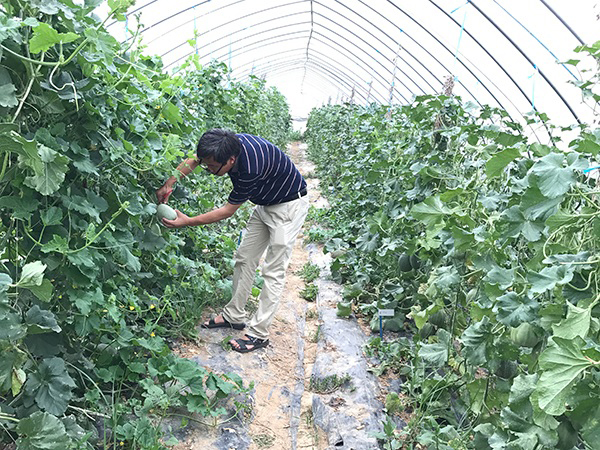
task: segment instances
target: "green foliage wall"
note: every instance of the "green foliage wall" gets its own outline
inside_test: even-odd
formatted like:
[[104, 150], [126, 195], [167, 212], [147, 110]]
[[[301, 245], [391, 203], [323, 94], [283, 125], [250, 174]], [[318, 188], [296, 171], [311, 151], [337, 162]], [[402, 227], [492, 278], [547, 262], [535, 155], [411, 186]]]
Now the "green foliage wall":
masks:
[[[226, 298], [232, 257], [245, 211], [225, 223], [201, 228], [167, 231], [155, 221], [155, 192], [183, 158], [194, 152], [197, 139], [207, 128], [218, 127], [259, 134], [283, 146], [290, 129], [290, 117], [284, 97], [255, 77], [245, 84], [232, 81], [224, 64], [201, 65], [192, 57], [177, 75], [162, 74], [160, 58], [143, 55], [118, 43], [91, 12], [101, 1], [86, 1], [81, 7], [68, 0], [3, 1], [0, 13], [0, 328], [0, 423], [3, 441], [17, 440], [19, 448], [81, 448], [96, 445], [161, 449], [155, 421], [175, 405], [207, 416], [223, 413], [217, 400], [243, 388], [241, 379], [234, 375], [218, 376], [172, 354], [168, 343], [180, 335], [191, 335], [204, 306]], [[191, 176], [175, 190], [170, 204], [193, 216], [224, 203], [230, 182], [200, 173]], [[120, 18], [130, 2], [112, 0], [110, 16]]]
[[[582, 173], [599, 154], [600, 131], [585, 124], [575, 127], [580, 132], [572, 142], [563, 142], [564, 151], [555, 146], [527, 142], [521, 125], [512, 121], [504, 111], [462, 104], [458, 98], [423, 96], [404, 107], [333, 105], [311, 111], [306, 134], [311, 158], [317, 162], [322, 191], [327, 193], [332, 206], [325, 218], [333, 233], [325, 248], [333, 253], [332, 274], [346, 285], [344, 301], [338, 305], [339, 315], [359, 314], [371, 319], [373, 330], [378, 330], [377, 309], [393, 308], [397, 314], [383, 322], [386, 330], [400, 331], [402, 336], [391, 346], [374, 338], [372, 348], [383, 361], [381, 370], [391, 369], [405, 381], [403, 388], [413, 417], [401, 440], [395, 441], [393, 431], [384, 436], [389, 448], [399, 448], [400, 443], [416, 442], [435, 448], [566, 448], [593, 448], [600, 440], [600, 305], [600, 204], [596, 179]], [[556, 145], [561, 143], [561, 129], [547, 124]], [[531, 116], [530, 125], [541, 126], [540, 118]]]

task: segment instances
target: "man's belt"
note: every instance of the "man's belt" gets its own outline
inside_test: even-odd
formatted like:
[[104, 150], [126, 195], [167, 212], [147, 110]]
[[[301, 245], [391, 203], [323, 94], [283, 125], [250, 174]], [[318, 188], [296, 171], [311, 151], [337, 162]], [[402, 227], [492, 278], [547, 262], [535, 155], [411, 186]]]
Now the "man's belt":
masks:
[[286, 197], [276, 204], [280, 204], [292, 201], [300, 198], [306, 195], [307, 195], [307, 189], [305, 188], [300, 191]]

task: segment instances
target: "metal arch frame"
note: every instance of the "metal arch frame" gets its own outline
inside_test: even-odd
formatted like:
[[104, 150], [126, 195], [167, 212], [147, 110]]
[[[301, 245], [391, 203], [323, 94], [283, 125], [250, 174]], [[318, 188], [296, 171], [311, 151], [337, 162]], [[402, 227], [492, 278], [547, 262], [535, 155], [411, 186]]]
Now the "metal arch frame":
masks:
[[[393, 53], [396, 51], [386, 43], [366, 29], [356, 21], [348, 19], [346, 16], [330, 8], [328, 8], [343, 17], [360, 28], [366, 33], [370, 34], [375, 39]], [[410, 63], [403, 58], [400, 54], [396, 53], [397, 57], [401, 60], [430, 87], [433, 92], [437, 91], [429, 82], [429, 81], [422, 76], [420, 71], [416, 70]], [[387, 37], [392, 42], [396, 43], [396, 41], [384, 31], [376, 25], [370, 22], [370, 25]], [[335, 0], [337, 4], [345, 8], [353, 13], [357, 16], [363, 18], [357, 12], [340, 1], [339, 0]], [[431, 76], [443, 86], [443, 82], [439, 79], [433, 73], [429, 71]], [[411, 78], [407, 76], [408, 78], [424, 92], [422, 88], [415, 82]], [[387, 58], [388, 61], [391, 61]]]
[[[514, 47], [533, 67], [537, 67], [533, 61], [529, 57], [510, 37], [483, 11], [475, 4], [474, 0], [471, 0], [469, 3], [503, 35], [507, 41], [511, 43]], [[539, 73], [562, 101], [580, 125], [581, 121], [578, 116], [563, 96], [558, 90], [554, 84], [552, 83], [541, 69], [537, 68], [537, 70]], [[534, 105], [532, 104], [533, 109], [537, 111]]]
[[[363, 52], [368, 55], [369, 53], [364, 49], [354, 44], [349, 40], [345, 37], [343, 37], [338, 33], [336, 33], [331, 29], [321, 24], [318, 25], [322, 27], [333, 34], [342, 37], [346, 42], [351, 43], [357, 48]], [[397, 76], [391, 71], [376, 58], [372, 57], [372, 59], [378, 63], [381, 66], [394, 78]], [[398, 70], [416, 85], [419, 90], [425, 94], [425, 91], [417, 84], [403, 71], [399, 68], [396, 69]], [[349, 30], [344, 26], [337, 24], [339, 26], [344, 30], [358, 38], [358, 36], [353, 32]], [[411, 95], [417, 95], [399, 79], [398, 81], [409, 91]], [[334, 21], [328, 18], [317, 12], [315, 14], [334, 23]], [[372, 50], [373, 48], [371, 45], [370, 47]], [[324, 35], [320, 33], [319, 34]]]
[[[198, 37], [208, 34], [218, 29], [229, 25], [248, 16], [236, 18], [230, 21], [198, 34]], [[296, 15], [307, 14], [309, 11], [303, 11], [281, 16], [271, 19], [265, 20], [256, 24], [257, 25], [261, 25], [284, 18], [292, 17]], [[269, 8], [251, 14], [251, 15], [276, 9], [281, 7], [304, 3], [304, 0], [301, 0]], [[162, 54], [165, 55], [188, 43], [186, 39], [185, 41]], [[208, 45], [215, 43], [225, 38], [225, 36], [208, 43]], [[195, 19], [189, 20], [182, 25], [187, 25]], [[178, 28], [174, 28], [163, 34], [167, 34], [177, 29]], [[151, 43], [159, 38], [156, 38], [148, 42]], [[298, 22], [292, 25], [300, 24], [305, 22]], [[273, 29], [284, 28], [282, 27], [278, 27]], [[249, 28], [247, 27], [241, 30]], [[232, 36], [230, 34], [226, 36]]]
[[[452, 55], [455, 54], [450, 49], [435, 36], [417, 20], [407, 13], [401, 8], [395, 4], [392, 0], [386, 0], [390, 4], [416, 24], [422, 29], [442, 47], [448, 52]], [[466, 64], [465, 64], [461, 58], [456, 58], [457, 61], [473, 76], [481, 83], [481, 81]], [[486, 89], [504, 110], [508, 112], [507, 110], [489, 90], [486, 86], [482, 84]], [[530, 98], [526, 96], [527, 102], [531, 104]], [[510, 97], [506, 96], [501, 90], [498, 92], [502, 93], [507, 99]], [[523, 115], [517, 107], [518, 112], [523, 118]], [[473, 5], [473, 0], [470, 0], [469, 3]], [[513, 82], [518, 88], [518, 84], [513, 81]], [[410, 38], [414, 40], [411, 36], [407, 34]], [[478, 67], [475, 64], [474, 67]], [[502, 34], [506, 37], [504, 33]], [[465, 58], [467, 61], [469, 60]]]
[[[271, 19], [259, 23], [256, 25], [262, 25], [271, 21], [278, 20], [282, 18], [286, 18], [295, 15], [303, 14], [309, 12], [307, 11], [305, 12], [299, 12]], [[381, 62], [378, 59], [371, 55], [362, 48], [351, 42], [348, 39], [344, 38], [345, 41], [350, 43], [362, 51], [369, 56], [376, 62], [385, 68]], [[207, 33], [228, 25], [242, 18], [236, 18], [226, 23], [212, 29], [202, 34], [206, 34]], [[288, 6], [294, 4], [301, 3], [303, 2], [292, 2], [287, 4], [269, 8], [262, 10], [262, 12], [278, 8], [284, 6]], [[174, 47], [167, 51], [160, 56], [164, 56], [182, 46], [186, 44], [187, 40], [185, 42]], [[421, 87], [408, 76], [405, 72], [400, 69], [403, 75], [404, 75], [409, 79], [423, 92], [425, 92]], [[176, 15], [173, 15], [168, 18], [156, 23], [141, 31], [143, 32], [150, 28], [155, 26], [170, 18], [174, 17]], [[413, 91], [400, 80], [399, 80], [402, 85], [413, 95], [416, 95]], [[207, 44], [208, 45], [213, 44], [227, 37], [228, 36], [224, 36], [220, 38], [212, 41]], [[245, 39], [256, 36], [258, 34], [262, 34], [268, 31], [263, 31], [246, 37], [242, 39]], [[335, 36], [341, 36], [330, 29], [324, 26], [322, 27], [329, 31]], [[408, 100], [402, 95], [401, 95], [399, 89], [394, 90], [406, 101]], [[287, 26], [293, 26], [303, 24], [303, 22], [298, 22], [298, 23], [286, 25]], [[319, 4], [321, 6], [325, 6], [328, 10], [338, 13], [334, 10], [325, 5]], [[236, 4], [240, 2], [236, 2], [226, 6], [220, 9], [223, 9]], [[285, 28], [285, 26], [270, 29], [269, 32], [279, 28]], [[356, 35], [344, 27], [341, 27], [350, 33], [356, 36]], [[320, 16], [326, 19], [332, 21], [321, 14], [316, 13]], [[357, 25], [357, 23], [353, 21], [348, 19], [342, 15], [344, 17], [352, 23]], [[385, 78], [377, 72], [376, 72], [383, 80]], [[237, 40], [231, 43], [238, 43], [241, 39]], [[217, 49], [217, 51], [222, 49], [227, 46], [224, 46]], [[172, 63], [164, 67], [170, 67], [174, 63]], [[193, 53], [192, 51], [185, 56], [186, 57]], [[174, 62], [181, 61], [182, 57]], [[391, 75], [393, 73], [386, 68]], [[346, 51], [350, 51], [344, 47], [343, 47]], [[381, 84], [385, 86], [386, 82]], [[185, 11], [190, 10], [189, 9], [183, 10]], [[325, 35], [321, 35], [325, 37]], [[372, 46], [369, 47], [373, 48]], [[365, 66], [369, 67], [368, 65]]]
[[540, 1], [567, 29], [580, 43], [581, 45], [585, 45], [584, 41], [580, 38], [578, 34], [570, 27], [554, 9], [547, 4], [545, 0], [540, 0]]
[[282, 65], [303, 64], [311, 64], [317, 67], [322, 67], [324, 71], [326, 71], [333, 77], [340, 82], [353, 86], [356, 90], [357, 86], [352, 83], [353, 79], [347, 75], [342, 73], [335, 67], [320, 59], [310, 59], [307, 61], [300, 59], [291, 59], [290, 57], [286, 57], [272, 60], [268, 63], [263, 64], [258, 67], [253, 67], [251, 71], [247, 70], [239, 74], [240, 79], [244, 79], [259, 72], [257, 71], [272, 70]]
[[[281, 68], [277, 72], [276, 70], [276, 74], [282, 74], [288, 72], [297, 70], [303, 66], [301, 66], [297, 67]], [[350, 97], [350, 94], [346, 92], [342, 89], [341, 90], [339, 84], [338, 87], [338, 92], [342, 92], [340, 93], [345, 94]], [[312, 70], [309, 71], [316, 74], [316, 75], [320, 75], [319, 73]]]
[[[277, 38], [305, 32], [306, 31], [297, 31], [299, 32], [285, 33], [281, 35], [272, 36], [266, 39], [255, 41], [248, 45], [236, 48], [234, 52], [238, 52], [254, 45]], [[164, 66], [165, 69], [175, 64], [191, 55], [194, 52], [190, 52]], [[278, 28], [268, 30], [258, 32], [244, 38], [242, 39], [247, 39], [268, 32]], [[374, 71], [384, 82], [380, 84], [386, 86], [387, 82], [383, 76], [376, 71]], [[227, 48], [229, 44], [228, 44], [212, 51], [212, 53]], [[224, 39], [226, 37], [223, 37], [210, 42], [209, 45]], [[336, 49], [318, 39], [316, 40], [320, 42], [335, 50]], [[407, 99], [400, 93], [396, 90], [401, 97], [408, 103]], [[211, 54], [200, 55], [200, 58], [205, 58]], [[219, 55], [216, 59], [224, 58], [227, 55]], [[231, 44], [239, 42], [241, 39], [240, 40], [232, 41]], [[278, 27], [279, 28], [284, 28], [290, 25]], [[350, 51], [341, 46], [346, 52]], [[276, 43], [286, 41], [282, 39], [281, 41], [277, 41]], [[368, 66], [361, 60], [366, 68]], [[303, 24], [301, 23], [297, 23], [293, 25]], [[317, 32], [320, 36], [322, 34]]]
[[[342, 84], [335, 84], [330, 77], [324, 76], [322, 74], [319, 70], [324, 70], [324, 68], [320, 66], [312, 64], [311, 62], [310, 71], [320, 78], [322, 78], [324, 82], [321, 84], [326, 85], [324, 84], [330, 85], [338, 89], [338, 91], [346, 91], [344, 84], [350, 84], [341, 79], [340, 82]], [[282, 69], [291, 70], [296, 70], [299, 65], [305, 63], [298, 59], [297, 61], [280, 64], [276, 67], [276, 73], [280, 73]], [[248, 79], [254, 76], [259, 78], [264, 77], [267, 73], [262, 73], [258, 74], [247, 74], [242, 80]], [[326, 90], [322, 90], [323, 94], [324, 93], [330, 92]], [[321, 85], [318, 85], [319, 89], [321, 89]], [[312, 70], [314, 69], [320, 69], [318, 70]], [[313, 86], [316, 86], [313, 82]]]
[[[231, 42], [212, 51], [212, 53], [227, 48], [229, 45], [237, 43], [242, 40], [252, 38], [261, 34], [268, 33], [281, 28], [306, 24], [311, 22], [296, 22], [298, 23], [290, 24], [261, 31], [237, 40]], [[256, 41], [246, 46], [236, 48], [233, 52], [238, 52], [258, 43], [267, 41], [277, 37], [283, 37], [289, 35], [299, 33], [297, 32], [273, 36], [263, 40]], [[190, 52], [166, 65], [165, 68], [172, 66], [195, 52]], [[379, 62], [374, 56], [368, 54], [365, 50], [353, 44], [362, 51], [387, 70], [391, 74], [393, 73]], [[207, 43], [206, 45], [212, 45], [230, 36], [230, 35], [224, 36]], [[373, 71], [385, 82], [380, 82], [384, 87], [388, 84], [387, 80], [377, 71]], [[161, 57], [166, 55], [177, 48], [178, 48], [186, 44], [183, 43], [162, 54]], [[395, 89], [396, 93], [402, 97], [407, 102], [409, 101], [402, 95], [398, 89]], [[413, 91], [401, 82], [402, 85], [413, 95], [414, 95]], [[322, 26], [336, 36], [341, 36], [324, 26]], [[279, 18], [275, 18], [260, 23], [261, 25], [270, 21], [276, 20]], [[347, 52], [352, 53], [346, 48], [336, 42], [342, 48]], [[361, 61], [365, 67], [370, 67], [370, 66], [361, 59]], [[318, 34], [326, 38], [330, 39], [322, 33], [316, 32]], [[224, 57], [227, 55], [221, 55], [216, 58], [219, 59]], [[342, 38], [347, 42], [351, 43], [347, 38]], [[203, 58], [209, 55], [207, 54], [199, 56]], [[295, 15], [301, 13], [293, 13]]]
[[[329, 64], [326, 60], [319, 58], [313, 58], [314, 60], [324, 64], [325, 66], [329, 66], [331, 70], [339, 72], [345, 75], [347, 75], [333, 65]], [[238, 71], [243, 67], [245, 67], [251, 64], [256, 64], [256, 60], [252, 62], [249, 62], [241, 65], [232, 70], [235, 76], [237, 70]], [[280, 58], [274, 60], [270, 60], [270, 61], [260, 65], [259, 68], [262, 68], [262, 66], [267, 64], [286, 59], [286, 57]], [[298, 48], [296, 49], [289, 50], [285, 52], [279, 52], [278, 55], [284, 54], [285, 53], [289, 53], [293, 51], [304, 51], [304, 48]], [[312, 48], [310, 51], [326, 58], [328, 58], [328, 56]], [[381, 94], [376, 90], [376, 94], [371, 94], [374, 96], [376, 95], [381, 97], [385, 103], [385, 98], [381, 96]], [[248, 71], [240, 73], [240, 76], [246, 76]], [[252, 71], [257, 67], [253, 66]], [[359, 86], [359, 85], [355, 83], [355, 86]], [[263, 59], [268, 59], [266, 58], [260, 58]]]
[[[341, 82], [345, 83], [356, 91], [357, 90], [366, 92], [365, 88], [355, 83], [353, 79], [339, 70], [338, 68], [319, 58], [312, 57], [307, 61], [303, 61], [300, 59], [280, 58], [276, 60], [270, 61], [271, 66], [266, 63], [260, 66], [257, 70], [262, 71], [266, 69], [268, 71], [278, 67], [296, 64], [308, 64], [316, 66], [316, 68], [321, 68], [333, 77]], [[240, 79], [243, 79], [255, 73], [249, 73], [246, 71], [239, 74]], [[367, 96], [363, 95], [362, 96], [366, 101], [368, 94], [367, 92]], [[254, 66], [252, 70], [257, 69]]]
[[[562, 25], [570, 31], [572, 35], [576, 37], [581, 44], [583, 44], [583, 41], [581, 39], [571, 28], [544, 0], [540, 0], [543, 5], [550, 11], [551, 11], [554, 16], [560, 21]], [[176, 13], [163, 20], [152, 25], [144, 29], [143, 31], [147, 30], [169, 19], [185, 12], [196, 7], [209, 2], [211, 0], [207, 0], [198, 3]], [[565, 104], [576, 118], [577, 118], [576, 114], [573, 112], [569, 105], [559, 92], [546, 77], [544, 77], [548, 83], [550, 85]], [[482, 84], [480, 79], [476, 76], [474, 75], [472, 71], [465, 66], [465, 67], [471, 74], [477, 80], [485, 87], [488, 92], [494, 99], [499, 105], [505, 109], [507, 109], [502, 106], [502, 103], [498, 101], [498, 100], [487, 88], [483, 82]], [[515, 45], [509, 37], [492, 21], [486, 16], [482, 13], [496, 28], [497, 30], [501, 32], [506, 39], [514, 45]], [[387, 1], [390, 3], [396, 8], [409, 17], [414, 21], [422, 28], [431, 35], [420, 23], [408, 15], [392, 2], [389, 0]], [[158, 0], [154, 0], [128, 14], [128, 15], [133, 14], [155, 3]], [[242, 0], [238, 1], [240, 2], [234, 2], [236, 3], [226, 5], [221, 8], [219, 8], [216, 10], [229, 7], [241, 2]], [[470, 93], [470, 91], [463, 84], [463, 86], [476, 101], [476, 97]], [[436, 41], [449, 51], [449, 50], [446, 46], [441, 43], [436, 38]], [[520, 91], [520, 86], [513, 80], [511, 80], [515, 85]], [[421, 46], [428, 54], [433, 57], [433, 55], [426, 50]], [[478, 7], [475, 5], [476, 9], [481, 12]], [[108, 25], [109, 26], [113, 25], [116, 21]], [[436, 58], [434, 58], [437, 62], [441, 64]], [[420, 72], [416, 71], [415, 72], [420, 75]], [[510, 98], [505, 95], [505, 96], [508, 100]], [[429, 72], [432, 76], [433, 75], [430, 70]], [[459, 82], [462, 86], [462, 84], [459, 79]], [[379, 16], [383, 17], [380, 13]], [[446, 70], [447, 70], [443, 65], [442, 66]], [[528, 97], [527, 98], [529, 103], [530, 103]], [[357, 23], [353, 21], [352, 21], [352, 23]], [[365, 3], [361, 1], [361, 3], [363, 3], [364, 4]], [[373, 9], [369, 7], [372, 11]], [[432, 37], [435, 39], [434, 35]], [[460, 63], [464, 66], [462, 62]], [[503, 67], [499, 65], [502, 69]], [[438, 78], [434, 76], [434, 78], [436, 78], [437, 79]], [[211, 13], [213, 12], [215, 11], [211, 11]], [[389, 58], [387, 58], [388, 60], [389, 62]], [[473, 3], [472, 0], [471, 3]]]
[[[200, 36], [210, 33], [222, 27], [227, 26], [239, 20], [242, 20], [254, 15], [262, 13], [283, 7], [287, 7], [298, 4], [304, 4], [306, 0], [297, 0], [295, 1], [278, 5], [274, 7], [266, 8], [262, 10], [253, 12], [245, 16], [236, 18], [231, 20], [230, 21], [210, 29], [198, 34]], [[285, 16], [280, 16], [281, 17], [290, 17], [294, 15], [301, 14], [307, 14], [309, 11], [301, 11], [303, 12], [289, 14]], [[176, 27], [170, 29], [166, 32], [161, 35], [161, 37], [172, 32], [177, 30], [180, 27]], [[193, 19], [187, 21], [180, 25], [187, 25], [192, 22], [199, 18], [195, 16]], [[148, 41], [147, 45], [151, 43], [160, 38], [158, 37]], [[258, 22], [258, 24], [263, 24], [273, 19]], [[209, 15], [215, 11], [211, 11], [211, 12], [204, 15]], [[147, 30], [141, 30], [142, 33]], [[236, 2], [236, 4], [240, 2]]]
[[[196, 4], [190, 7], [178, 12], [177, 14], [174, 14], [165, 19], [154, 24], [149, 27], [145, 28], [142, 32], [155, 26], [163, 22], [184, 12], [194, 8], [202, 4], [206, 3], [206, 1], [204, 1]], [[451, 72], [434, 56], [426, 49], [416, 41], [416, 40], [406, 33], [404, 33], [408, 36], [418, 45], [434, 59], [439, 64], [449, 73]], [[499, 105], [505, 109], [502, 104], [489, 90], [485, 84], [481, 82], [481, 80], [467, 68], [474, 78], [478, 80]], [[474, 100], [481, 105], [482, 104], [478, 101], [476, 96], [472, 94], [468, 88], [459, 80], [458, 81], [460, 85], [464, 88]], [[208, 13], [207, 14], [207, 15], [213, 13], [218, 10], [227, 8], [235, 5], [245, 0], [240, 0], [238, 1], [224, 6]], [[400, 93], [398, 89], [395, 89], [396, 93], [401, 95], [401, 96], [404, 100], [404, 101], [408, 102], [406, 98], [402, 95]], [[439, 81], [441, 82], [431, 71], [427, 69], [430, 74]], [[224, 39], [225, 37], [221, 38], [211, 42], [210, 44], [217, 42], [220, 40]], [[389, 19], [385, 18], [389, 22], [396, 27], [398, 27], [396, 25], [392, 23]], [[419, 60], [413, 56], [409, 51], [408, 53], [417, 61]], [[225, 24], [221, 25], [224, 26], [231, 23], [233, 21], [230, 21]], [[257, 24], [260, 25], [265, 23], [268, 21], [264, 21]], [[191, 52], [184, 56], [184, 58], [186, 57], [193, 53]], [[376, 12], [380, 17], [385, 17], [380, 14], [381, 13]], [[179, 62], [183, 58], [179, 58], [179, 59], [174, 62]], [[373, 57], [371, 58], [378, 62], [380, 62], [378, 60]], [[388, 85], [386, 84], [388, 83], [380, 83], [384, 86]], [[170, 66], [174, 63], [172, 63], [166, 66], [165, 67], [165, 68]], [[383, 78], [377, 71], [376, 73], [383, 79]], [[332, 34], [339, 36], [338, 34], [334, 33]], [[227, 46], [225, 46], [218, 49], [219, 50], [225, 47]], [[412, 93], [411, 89], [406, 88], [411, 92]], [[370, 6], [369, 9], [370, 9], [374, 11]], [[351, 21], [352, 23], [356, 23], [357, 22]], [[169, 52], [175, 49], [172, 48]], [[163, 56], [168, 53], [167, 51]], [[421, 66], [425, 67], [422, 63]], [[275, 7], [270, 8], [273, 9], [277, 7]], [[331, 7], [327, 9], [331, 10]], [[361, 3], [363, 3], [364, 4], [365, 3], [361, 1]], [[284, 17], [288, 17], [286, 16], [281, 16]], [[240, 20], [238, 19], [233, 19], [236, 20]], [[272, 20], [276, 20], [274, 19], [269, 19]], [[323, 36], [327, 38], [327, 37], [323, 35]], [[342, 46], [342, 48], [346, 49]], [[135, 11], [139, 11], [139, 8], [138, 10]], [[415, 19], [410, 18], [413, 20]], [[238, 40], [239, 41], [234, 41], [236, 42], [240, 41]], [[403, 83], [402, 84], [406, 87]], [[251, 37], [255, 35], [250, 36]], [[280, 16], [279, 19], [281, 18]]]
[[[432, 0], [428, 0], [453, 22], [459, 27], [492, 59], [500, 69], [511, 81], [517, 89], [523, 96], [527, 101], [527, 102], [531, 104], [530, 98], [528, 96], [517, 82], [513, 78], [511, 74], [506, 70], [504, 66], [500, 64], [494, 56], [480, 43], [478, 39], [473, 36], [470, 32], [459, 23], [455, 19]], [[492, 81], [492, 85], [508, 99], [508, 98]], [[508, 101], [518, 110], [512, 101]], [[533, 104], [532, 107], [536, 112], [537, 110]]]
[[[306, 65], [308, 70], [319, 75], [326, 71], [328, 75], [339, 83], [338, 86], [342, 85], [351, 92], [353, 90], [366, 101], [366, 96], [360, 92], [356, 92], [356, 85], [353, 85], [352, 83], [341, 78], [327, 68], [312, 61], [309, 61]], [[269, 68], [262, 68], [254, 75], [259, 77], [268, 73], [274, 74], [279, 73], [282, 71], [289, 71], [304, 67], [305, 61], [297, 60], [293, 61], [282, 62]], [[324, 80], [328, 79], [325, 75]], [[243, 80], [244, 76], [240, 79]], [[250, 75], [246, 75], [248, 78]]]
[[[408, 33], [404, 32], [398, 25], [387, 18], [367, 4], [362, 0], [357, 0], [362, 4], [379, 16], [386, 20], [391, 25], [398, 29], [420, 48], [430, 56], [434, 60], [450, 75], [453, 73], [436, 57], [427, 49], [417, 41]], [[475, 78], [502, 109], [508, 111], [490, 90], [485, 83], [482, 82], [463, 62], [459, 60], [459, 61], [471, 75]], [[464, 85], [460, 79], [456, 80], [480, 106], [481, 105], [476, 96]], [[446, 46], [443, 44], [428, 31], [417, 21], [410, 16], [406, 15], [422, 28], [441, 45], [448, 50]], [[424, 64], [410, 52], [408, 50], [404, 49], [411, 57], [425, 68]], [[387, 2], [398, 8], [391, 0], [387, 0]], [[431, 71], [426, 68], [429, 73], [433, 75]], [[502, 90], [498, 91], [504, 95]], [[405, 15], [407, 14], [402, 11]]]

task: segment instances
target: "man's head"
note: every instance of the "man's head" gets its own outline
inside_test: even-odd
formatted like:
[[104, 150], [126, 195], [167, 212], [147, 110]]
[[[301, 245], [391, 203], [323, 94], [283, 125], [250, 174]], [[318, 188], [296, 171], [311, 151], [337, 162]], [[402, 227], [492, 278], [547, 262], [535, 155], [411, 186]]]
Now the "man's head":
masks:
[[209, 172], [215, 175], [221, 176], [227, 173], [234, 166], [241, 149], [241, 144], [237, 136], [232, 131], [221, 129], [211, 129], [203, 134], [198, 143], [197, 150], [197, 157], [202, 167]]

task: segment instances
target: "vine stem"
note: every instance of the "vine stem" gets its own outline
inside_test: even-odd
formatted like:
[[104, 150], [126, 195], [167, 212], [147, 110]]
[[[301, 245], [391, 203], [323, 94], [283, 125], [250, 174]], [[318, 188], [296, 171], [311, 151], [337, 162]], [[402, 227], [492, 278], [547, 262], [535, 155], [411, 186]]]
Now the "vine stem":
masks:
[[7, 414], [0, 412], [0, 420], [6, 420], [18, 423], [20, 422], [20, 419], [17, 419]]

